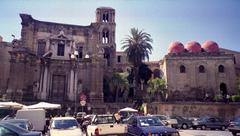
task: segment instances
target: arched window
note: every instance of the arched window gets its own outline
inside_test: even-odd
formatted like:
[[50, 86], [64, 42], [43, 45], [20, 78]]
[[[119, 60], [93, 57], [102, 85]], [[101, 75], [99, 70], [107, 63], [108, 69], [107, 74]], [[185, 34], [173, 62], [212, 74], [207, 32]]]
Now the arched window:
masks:
[[205, 73], [205, 69], [203, 65], [200, 65], [199, 68], [199, 73]]
[[109, 43], [109, 31], [105, 30], [102, 32], [102, 43]]
[[109, 14], [107, 12], [103, 14], [102, 18], [102, 22], [108, 22], [109, 20]]
[[180, 68], [180, 73], [185, 73], [186, 71], [186, 70], [185, 66], [181, 65]]
[[224, 66], [223, 65], [219, 65], [218, 69], [219, 73], [224, 73]]

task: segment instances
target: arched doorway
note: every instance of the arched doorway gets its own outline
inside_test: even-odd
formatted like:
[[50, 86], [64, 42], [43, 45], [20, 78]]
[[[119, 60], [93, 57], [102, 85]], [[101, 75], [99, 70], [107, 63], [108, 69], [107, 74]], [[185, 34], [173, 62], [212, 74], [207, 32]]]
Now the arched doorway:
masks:
[[220, 91], [223, 97], [226, 97], [228, 93], [227, 91], [227, 87], [225, 83], [221, 83], [220, 86]]

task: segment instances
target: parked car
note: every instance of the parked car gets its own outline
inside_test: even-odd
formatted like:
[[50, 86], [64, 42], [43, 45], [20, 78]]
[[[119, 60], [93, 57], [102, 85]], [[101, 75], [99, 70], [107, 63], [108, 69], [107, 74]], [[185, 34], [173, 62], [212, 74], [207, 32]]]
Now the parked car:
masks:
[[191, 128], [193, 124], [192, 121], [188, 119], [181, 116], [172, 116], [170, 117], [176, 119], [178, 124], [177, 127], [179, 128], [186, 129]]
[[160, 119], [164, 124], [164, 125], [169, 126], [173, 128], [178, 128], [178, 123], [176, 119], [169, 117], [171, 116], [163, 115], [151, 115], [154, 116]]
[[72, 117], [55, 117], [51, 119], [49, 129], [49, 136], [81, 136], [83, 135], [79, 125], [76, 119]]
[[101, 115], [95, 115], [92, 120], [91, 124], [87, 126], [87, 135], [90, 136], [107, 135], [125, 135], [127, 132], [127, 124], [125, 124], [117, 123], [116, 120], [112, 114], [103, 114]]
[[228, 127], [228, 123], [219, 118], [213, 117], [203, 117], [196, 121], [193, 121], [193, 129], [202, 128], [200, 129], [205, 130], [206, 128], [215, 129], [219, 129], [224, 130]]
[[33, 131], [33, 126], [31, 122], [27, 119], [7, 119], [9, 120], [4, 120], [1, 122], [5, 122], [13, 124], [17, 126], [25, 129], [29, 131]]
[[156, 136], [164, 135], [169, 136], [179, 136], [179, 134], [177, 130], [176, 129], [164, 126], [159, 118], [152, 116], [135, 116], [130, 119], [129, 118], [128, 127], [128, 133], [129, 135], [140, 136], [149, 136], [149, 135], [153, 136], [157, 135]]
[[29, 131], [25, 129], [22, 128], [10, 123], [4, 122], [0, 122], [0, 136], [42, 136], [42, 133], [40, 132], [35, 132]]
[[232, 122], [231, 120], [228, 128], [228, 130], [235, 136], [239, 133], [240, 133], [240, 118], [238, 118], [234, 119]]

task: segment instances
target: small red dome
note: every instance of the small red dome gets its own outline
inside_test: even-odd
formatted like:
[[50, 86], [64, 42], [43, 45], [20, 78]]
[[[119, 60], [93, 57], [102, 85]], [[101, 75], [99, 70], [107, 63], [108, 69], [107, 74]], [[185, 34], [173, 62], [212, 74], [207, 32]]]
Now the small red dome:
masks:
[[184, 47], [182, 43], [180, 42], [172, 42], [169, 46], [168, 53], [179, 53], [184, 52]]
[[188, 42], [186, 46], [187, 51], [191, 53], [197, 53], [201, 52], [202, 49], [200, 44], [198, 42], [192, 41], [193, 42]]
[[207, 42], [203, 43], [202, 47], [204, 50], [204, 51], [212, 53], [215, 52], [219, 52], [219, 47], [217, 43], [213, 41], [205, 41]]

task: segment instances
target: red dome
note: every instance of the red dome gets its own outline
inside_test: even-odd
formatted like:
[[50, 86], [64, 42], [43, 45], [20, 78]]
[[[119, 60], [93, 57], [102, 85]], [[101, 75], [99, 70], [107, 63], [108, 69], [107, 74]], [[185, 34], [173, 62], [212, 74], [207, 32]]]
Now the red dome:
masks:
[[217, 43], [213, 41], [205, 41], [207, 42], [203, 43], [202, 47], [204, 50], [204, 51], [212, 53], [213, 52], [219, 52], [219, 47]]
[[201, 52], [201, 48], [202, 49], [200, 44], [198, 42], [192, 41], [193, 42], [188, 42], [186, 46], [186, 50], [187, 48], [188, 52], [193, 53], [197, 53]]
[[180, 42], [172, 42], [169, 46], [168, 53], [179, 53], [184, 52], [184, 47], [182, 43]]

